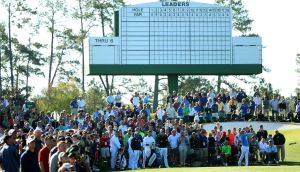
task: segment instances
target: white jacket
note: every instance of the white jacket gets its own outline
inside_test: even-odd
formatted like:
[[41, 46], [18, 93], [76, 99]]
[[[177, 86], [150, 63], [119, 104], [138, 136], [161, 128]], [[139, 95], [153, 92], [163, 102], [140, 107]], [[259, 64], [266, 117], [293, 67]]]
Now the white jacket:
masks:
[[118, 151], [119, 148], [120, 150], [121, 145], [119, 141], [118, 137], [116, 137], [115, 135], [111, 137], [113, 138], [110, 139], [110, 148], [111, 152], [114, 151]]

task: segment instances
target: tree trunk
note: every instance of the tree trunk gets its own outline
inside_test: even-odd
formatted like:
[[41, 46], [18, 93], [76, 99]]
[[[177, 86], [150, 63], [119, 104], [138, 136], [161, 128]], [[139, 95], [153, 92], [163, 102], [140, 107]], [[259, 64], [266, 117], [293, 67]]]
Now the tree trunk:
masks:
[[84, 95], [85, 89], [85, 64], [84, 57], [85, 59], [84, 52], [84, 43], [83, 38], [85, 37], [84, 33], [83, 18], [82, 5], [81, 1], [82, 2], [81, 0], [77, 1], [79, 2], [80, 15], [81, 27], [81, 46], [82, 62], [82, 92]]
[[153, 112], [154, 111], [157, 109], [158, 103], [158, 99], [159, 85], [159, 76], [157, 75], [155, 75], [155, 79], [154, 92], [153, 108]]
[[51, 41], [50, 56], [49, 69], [48, 84], [48, 89], [52, 87], [51, 77], [52, 75], [52, 65], [53, 61], [54, 47], [54, 16], [55, 12], [53, 10], [52, 12], [51, 27]]
[[104, 88], [106, 95], [107, 96], [109, 96], [109, 89], [107, 85], [105, 83], [101, 75], [99, 75], [99, 77]]
[[112, 75], [110, 87], [110, 93], [111, 95], [114, 87], [114, 75]]
[[[112, 80], [110, 85], [109, 82], [108, 75], [105, 75], [105, 83], [101, 75], [99, 75], [101, 82], [105, 90], [107, 96], [109, 96], [112, 92], [113, 88], [114, 76], [112, 76]], [[100, 14], [101, 23], [102, 35], [104, 37], [106, 36], [105, 33], [104, 16], [104, 12], [103, 9], [101, 9]]]
[[105, 31], [104, 18], [104, 14], [103, 9], [101, 9], [100, 14], [101, 21], [102, 35], [103, 37], [107, 36], [105, 35]]
[[222, 83], [221, 79], [221, 75], [218, 75], [217, 86], [217, 93], [219, 93], [221, 89], [221, 83]]
[[19, 91], [17, 90], [19, 90], [18, 85], [19, 87], [19, 70], [17, 67], [16, 74], [16, 78], [15, 91], [17, 97], [19, 95]]
[[2, 57], [1, 50], [2, 46], [1, 45], [2, 45], [0, 41], [0, 96], [2, 96], [3, 92], [2, 94]]
[[[26, 69], [26, 98], [30, 97], [29, 96], [28, 86], [29, 74], [29, 66], [31, 57], [31, 53], [29, 54], [28, 55], [28, 59]], [[29, 37], [29, 51], [30, 49], [31, 41]]]
[[54, 72], [53, 76], [51, 80], [51, 86], [52, 86], [56, 77], [59, 66], [61, 65], [63, 53], [64, 53], [64, 49], [62, 49], [61, 52], [61, 56], [59, 57], [57, 65]]
[[11, 85], [11, 90], [13, 95], [14, 93], [14, 82], [13, 67], [13, 61], [12, 46], [11, 30], [11, 4], [9, 4], [8, 13], [8, 23], [9, 39], [9, 55], [10, 67], [10, 71], [11, 77], [10, 75]]

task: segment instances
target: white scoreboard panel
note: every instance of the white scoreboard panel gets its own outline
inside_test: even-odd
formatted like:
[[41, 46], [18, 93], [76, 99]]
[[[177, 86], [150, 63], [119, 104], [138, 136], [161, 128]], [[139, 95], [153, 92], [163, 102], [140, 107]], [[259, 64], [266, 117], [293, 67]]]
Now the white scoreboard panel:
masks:
[[119, 16], [120, 20], [120, 64], [233, 64], [232, 53], [232, 20], [230, 8], [215, 5], [189, 2], [169, 3], [171, 2], [163, 3], [155, 3], [143, 4], [134, 6], [124, 7], [120, 10]]

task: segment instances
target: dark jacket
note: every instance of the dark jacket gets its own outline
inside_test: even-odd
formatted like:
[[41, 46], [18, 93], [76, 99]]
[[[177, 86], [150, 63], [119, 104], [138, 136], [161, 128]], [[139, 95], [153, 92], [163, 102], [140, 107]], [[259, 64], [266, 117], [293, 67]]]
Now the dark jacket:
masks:
[[283, 134], [279, 133], [278, 133], [276, 134], [275, 134], [273, 138], [274, 142], [274, 145], [281, 145], [285, 144], [286, 139], [285, 138]]
[[259, 142], [262, 138], [267, 139], [268, 134], [267, 130], [259, 130], [256, 135], [258, 139]]
[[38, 162], [38, 155], [34, 152], [30, 152], [32, 151], [28, 150], [24, 152], [21, 156], [21, 171], [24, 172], [40, 172], [40, 170]]
[[156, 142], [158, 147], [161, 148], [167, 148], [168, 146], [168, 136], [166, 135], [161, 135], [161, 134], [157, 136], [157, 138]]

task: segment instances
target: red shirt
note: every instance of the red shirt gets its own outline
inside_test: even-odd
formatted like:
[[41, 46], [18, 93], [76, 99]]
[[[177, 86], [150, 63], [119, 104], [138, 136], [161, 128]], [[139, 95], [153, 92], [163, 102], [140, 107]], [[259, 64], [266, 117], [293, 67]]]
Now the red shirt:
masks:
[[39, 151], [38, 156], [38, 160], [40, 163], [41, 161], [44, 167], [45, 172], [49, 172], [49, 158], [50, 150], [45, 146]]
[[107, 137], [101, 137], [100, 139], [100, 143], [101, 147], [109, 147], [110, 143], [110, 139]]
[[234, 139], [235, 135], [233, 134], [228, 134], [227, 137], [229, 138], [229, 142], [228, 143], [230, 146], [234, 145]]

